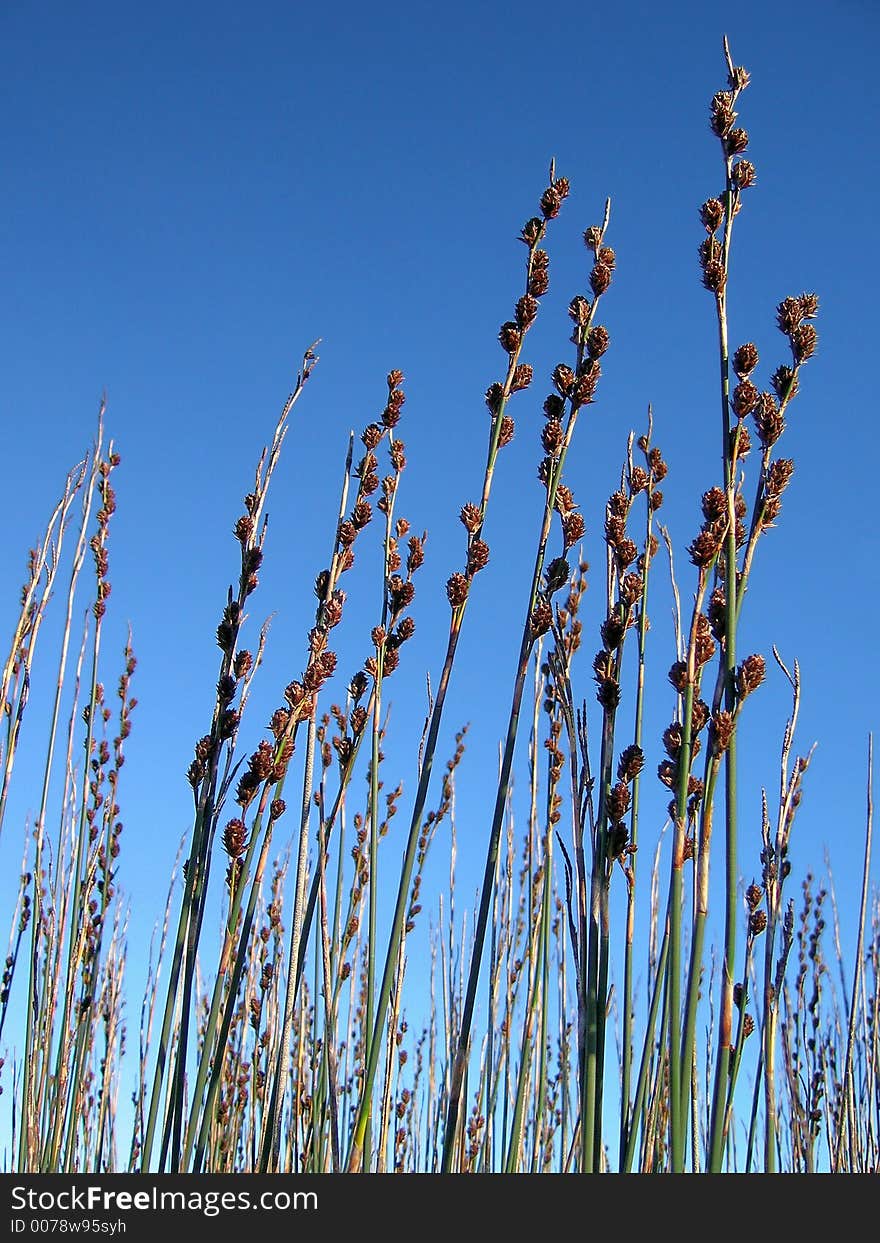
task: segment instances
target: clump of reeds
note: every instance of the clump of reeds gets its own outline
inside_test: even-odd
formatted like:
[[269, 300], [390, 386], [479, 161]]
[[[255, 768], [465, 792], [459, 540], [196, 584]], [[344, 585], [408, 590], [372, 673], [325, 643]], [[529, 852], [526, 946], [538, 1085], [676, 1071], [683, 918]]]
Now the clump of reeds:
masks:
[[[525, 250], [519, 289], [497, 335], [506, 364], [486, 392], [486, 466], [458, 515], [465, 532], [463, 561], [446, 579], [448, 631], [412, 773], [389, 772], [387, 703], [417, 619], [416, 589], [428, 542], [407, 520], [403, 373], [388, 372], [379, 411], [347, 445], [336, 524], [313, 584], [316, 604], [302, 659], [261, 730], [248, 707], [267, 641], [266, 627], [249, 637], [245, 616], [268, 551], [266, 504], [293, 411], [318, 360], [310, 348], [233, 526], [236, 575], [219, 612], [217, 685], [188, 769], [193, 824], [173, 873], [140, 1012], [136, 1074], [125, 1060], [131, 987], [125, 906], [120, 903], [121, 775], [133, 714], [134, 641], [126, 642], [114, 712], [100, 675], [117, 455], [100, 430], [92, 453], [73, 471], [32, 555], [0, 687], [0, 824], [20, 747], [34, 726], [26, 712], [40, 630], [70, 542], [74, 540], [38, 810], [26, 838], [0, 995], [0, 1036], [17, 1020], [13, 1155], [18, 1170], [490, 1172], [876, 1169], [880, 914], [870, 896], [871, 788], [855, 969], [846, 968], [835, 933], [832, 974], [826, 919], [834, 888], [807, 874], [798, 915], [788, 891], [793, 830], [812, 752], [794, 753], [801, 675], [771, 649], [792, 693], [775, 797], [743, 782], [736, 741], [768, 672], [764, 655], [738, 652], [738, 631], [756, 552], [777, 519], [795, 467], [777, 448], [815, 343], [816, 295], [785, 297], [775, 314], [788, 351], [759, 389], [757, 345], [732, 346], [727, 294], [736, 276], [733, 227], [757, 180], [737, 113], [750, 78], [726, 48], [727, 84], [710, 102], [710, 128], [720, 143], [722, 188], [701, 205], [699, 259], [718, 338], [721, 471], [707, 471], [699, 528], [688, 546], [687, 608], [673, 574], [672, 538], [659, 521], [668, 466], [649, 425], [622, 438], [623, 466], [602, 504], [581, 495], [567, 465], [575, 433], [587, 438], [613, 326], [616, 255], [609, 242], [610, 208], [583, 233], [588, 259], [569, 305], [570, 354], [553, 369], [543, 403], [534, 505], [536, 538], [523, 570], [521, 632], [493, 799], [485, 808], [485, 867], [476, 911], [460, 911], [456, 782], [467, 755], [467, 727], [446, 738], [443, 717], [466, 615], [490, 560], [493, 479], [513, 434], [512, 399], [533, 385], [526, 347], [550, 280], [549, 238], [572, 188], [555, 170], [519, 236]], [[663, 537], [677, 613], [675, 649], [656, 665], [648, 636]], [[367, 615], [346, 590], [355, 555], [371, 562], [381, 588], [378, 612]], [[82, 570], [90, 549], [96, 576], [77, 656], [69, 657]], [[354, 624], [366, 655], [353, 673], [339, 669], [334, 631]], [[604, 531], [604, 566], [593, 572], [582, 555], [588, 520]], [[648, 703], [672, 698], [671, 719], [659, 739], [647, 735]], [[429, 858], [448, 850], [448, 887], [435, 896]], [[400, 858], [389, 857], [388, 826], [402, 811], [407, 824]], [[645, 776], [653, 769], [666, 793], [665, 834]], [[742, 831], [743, 802], [760, 806], [760, 835]], [[723, 874], [723, 905], [711, 910], [711, 875]], [[62, 770], [60, 806], [49, 811], [56, 771]], [[430, 803], [436, 755], [448, 757]], [[718, 925], [722, 942], [710, 956], [705, 940]], [[131, 1119], [119, 1104], [133, 1082]]]

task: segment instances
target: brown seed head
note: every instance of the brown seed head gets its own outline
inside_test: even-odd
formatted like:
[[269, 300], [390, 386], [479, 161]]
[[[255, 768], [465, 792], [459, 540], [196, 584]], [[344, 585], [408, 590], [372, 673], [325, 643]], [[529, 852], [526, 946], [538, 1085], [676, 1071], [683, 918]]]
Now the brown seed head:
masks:
[[533, 217], [524, 225], [520, 235], [521, 240], [527, 245], [532, 246], [537, 242], [542, 234], [544, 227], [542, 220], [537, 217]]
[[609, 345], [610, 339], [607, 329], [602, 325], [595, 325], [587, 335], [587, 350], [590, 358], [595, 360], [601, 357], [606, 351]]
[[228, 856], [233, 859], [240, 857], [244, 852], [247, 840], [247, 832], [244, 824], [240, 819], [234, 818], [228, 821], [223, 831], [223, 847]]
[[741, 701], [759, 687], [765, 678], [766, 669], [764, 657], [758, 654], [752, 654], [744, 660], [737, 671], [736, 678], [737, 693]]
[[583, 536], [585, 532], [585, 524], [582, 516], [577, 511], [564, 516], [562, 521], [564, 548], [566, 551], [575, 545]]
[[688, 548], [689, 555], [692, 563], [699, 569], [706, 569], [712, 564], [720, 548], [720, 539], [718, 531], [714, 527], [710, 529], [702, 529]]
[[528, 364], [518, 364], [514, 370], [511, 382], [511, 392], [521, 391], [527, 388], [532, 382], [533, 372], [532, 366]]
[[553, 619], [552, 608], [546, 600], [539, 600], [532, 612], [530, 621], [531, 635], [535, 639], [546, 633], [550, 629]]
[[598, 297], [605, 293], [610, 286], [612, 274], [612, 269], [608, 264], [601, 262], [597, 262], [593, 268], [590, 275], [590, 284], [594, 294]]
[[749, 139], [747, 131], [742, 128], [732, 128], [726, 137], [725, 144], [726, 153], [730, 156], [742, 154], [748, 147]]
[[447, 595], [450, 605], [454, 608], [461, 606], [466, 601], [469, 588], [468, 580], [461, 573], [455, 573], [448, 580], [446, 586]]
[[644, 754], [639, 746], [631, 744], [620, 755], [617, 771], [619, 780], [630, 782], [641, 772], [644, 766]]
[[562, 197], [555, 185], [551, 185], [546, 189], [541, 197], [540, 203], [540, 207], [545, 220], [554, 218], [558, 216], [562, 200]]
[[780, 365], [770, 379], [778, 399], [782, 402], [792, 399], [796, 395], [799, 385], [797, 371], [787, 365]]
[[763, 448], [772, 447], [780, 437], [785, 427], [785, 421], [772, 394], [766, 392], [761, 395], [759, 404], [754, 414], [754, 419], [757, 433]]
[[526, 331], [533, 323], [537, 315], [539, 305], [536, 298], [529, 294], [525, 294], [516, 302], [515, 315], [516, 321], [519, 327], [522, 331]]
[[488, 387], [485, 396], [486, 405], [494, 417], [500, 412], [504, 401], [504, 390], [502, 384], [495, 382]]
[[771, 463], [768, 472], [766, 482], [766, 490], [769, 496], [780, 496], [790, 482], [794, 471], [794, 461], [787, 459], [779, 459]]
[[738, 377], [743, 380], [747, 379], [758, 364], [759, 358], [756, 346], [752, 343], [745, 343], [736, 350], [733, 357], [733, 368]]
[[575, 380], [575, 373], [571, 368], [564, 364], [560, 363], [555, 368], [552, 374], [552, 380], [557, 390], [561, 397], [567, 397], [571, 392], [574, 386]]
[[720, 199], [716, 198], [710, 198], [700, 207], [700, 219], [709, 234], [717, 231], [723, 221], [724, 213], [724, 208]]
[[498, 447], [503, 448], [512, 441], [515, 429], [515, 424], [512, 417], [508, 415], [504, 415], [501, 420], [498, 441]]
[[733, 108], [733, 95], [727, 91], [722, 91], [715, 94], [710, 104], [710, 127], [713, 133], [720, 138], [726, 138], [733, 126], [736, 115]]
[[668, 675], [669, 681], [678, 692], [683, 694], [688, 682], [687, 664], [683, 661], [676, 661], [670, 668]]
[[734, 389], [732, 400], [732, 406], [736, 417], [740, 419], [744, 418], [756, 408], [760, 399], [760, 392], [750, 380], [744, 379]]
[[810, 323], [804, 322], [792, 334], [790, 339], [793, 354], [796, 364], [801, 364], [814, 355], [817, 343], [817, 335], [815, 327]]
[[796, 330], [804, 317], [802, 303], [800, 298], [790, 296], [783, 300], [777, 307], [777, 325], [782, 333], [789, 336]]
[[537, 298], [543, 296], [547, 291], [549, 287], [549, 275], [546, 267], [540, 268], [533, 268], [528, 280], [528, 293]]
[[630, 805], [631, 797], [628, 785], [620, 780], [610, 791], [608, 797], [608, 813], [610, 818], [615, 821], [619, 821], [623, 819]]
[[727, 275], [724, 265], [719, 261], [711, 261], [705, 265], [703, 272], [703, 284], [706, 289], [716, 294], [720, 294], [723, 290], [726, 284]]
[[601, 226], [595, 225], [591, 225], [584, 233], [584, 241], [586, 246], [597, 255], [602, 243], [602, 231]]
[[576, 295], [569, 304], [569, 316], [577, 325], [584, 326], [588, 322], [591, 309], [591, 305], [588, 300], [581, 295]]
[[751, 915], [749, 919], [749, 931], [752, 936], [757, 936], [764, 932], [767, 926], [767, 913], [763, 910], [755, 910]]
[[756, 171], [754, 166], [749, 160], [740, 160], [733, 164], [731, 171], [731, 179], [734, 185], [740, 190], [753, 186], [756, 181]]
[[594, 397], [595, 391], [601, 372], [599, 361], [590, 358], [581, 371], [576, 381], [571, 395], [573, 404], [577, 407], [591, 403]]
[[510, 355], [514, 353], [518, 349], [522, 338], [520, 329], [516, 323], [512, 321], [507, 321], [501, 327], [499, 334], [499, 341], [505, 351]]
[[466, 503], [462, 508], [460, 512], [460, 520], [469, 532], [473, 533], [479, 528], [481, 520], [481, 510], [477, 505], [470, 503]]
[[734, 719], [730, 712], [722, 710], [713, 715], [710, 730], [710, 736], [715, 754], [722, 755], [727, 749], [734, 731]]
[[489, 560], [489, 545], [480, 539], [475, 539], [471, 541], [468, 553], [468, 572], [471, 576], [475, 574], [485, 567]]

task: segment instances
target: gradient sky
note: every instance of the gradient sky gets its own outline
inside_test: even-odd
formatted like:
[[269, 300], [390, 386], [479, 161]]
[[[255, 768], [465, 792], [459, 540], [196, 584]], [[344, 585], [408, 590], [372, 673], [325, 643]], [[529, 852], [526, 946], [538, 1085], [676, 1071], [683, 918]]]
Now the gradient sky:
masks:
[[[231, 527], [306, 345], [320, 336], [320, 361], [296, 415], [271, 496], [266, 568], [250, 616], [275, 615], [244, 746], [252, 748], [284, 685], [301, 672], [314, 601], [310, 585], [329, 555], [346, 439], [382, 410], [385, 372], [402, 368], [408, 399], [400, 429], [409, 460], [398, 508], [430, 536], [414, 611], [418, 632], [393, 679], [387, 787], [403, 776], [407, 811], [427, 673], [439, 674], [448, 619], [443, 583], [464, 557], [458, 507], [478, 497], [488, 424], [482, 393], [504, 366], [495, 335], [520, 290], [524, 249], [515, 239], [545, 185], [551, 156], [573, 189], [550, 236], [551, 289], [524, 355], [536, 368], [535, 388], [513, 400], [518, 436], [502, 456], [486, 533], [493, 555], [471, 601], [439, 759], [451, 753], [455, 728], [472, 721], [459, 784], [459, 864], [465, 896], [482, 871], [499, 737], [503, 734], [540, 509], [538, 426], [551, 368], [568, 356], [567, 301], [586, 287], [588, 264], [580, 234], [613, 202], [609, 236], [619, 267], [603, 313], [612, 338], [596, 405], [585, 413], [566, 475], [587, 517], [586, 557], [594, 564], [580, 687], [594, 705], [589, 666], [600, 618], [603, 502], [616, 483], [629, 429], [643, 430], [648, 402], [670, 470], [663, 513], [678, 548], [677, 576], [686, 601], [694, 581], [684, 549], [699, 527], [699, 495], [718, 480], [720, 463], [714, 313], [697, 271], [698, 204], [720, 188], [720, 151], [707, 126], [707, 101], [725, 82], [721, 34], [753, 76], [740, 110], [759, 176], [737, 224], [730, 298], [733, 342], [754, 339], [762, 354], [761, 383], [786, 355], [773, 310], [785, 295], [815, 289], [821, 298], [818, 356], [808, 364], [780, 451], [797, 462], [778, 528], [762, 542], [745, 611], [741, 648], [800, 660], [803, 682], [800, 749], [818, 743], [791, 849], [798, 879], [829, 850], [848, 937], [859, 884], [868, 731], [878, 725], [875, 414], [877, 10], [871, 1], [741, 3], [724, 11], [702, 4], [465, 3], [308, 6], [294, 3], [6, 4], [0, 5], [0, 107], [7, 192], [0, 244], [7, 517], [0, 547], [0, 625], [9, 633], [29, 548], [69, 468], [90, 442], [101, 391], [108, 391], [108, 428], [122, 455], [112, 536], [106, 682], [114, 684], [128, 622], [138, 657], [137, 710], [120, 792], [126, 825], [120, 879], [132, 902], [132, 944], [145, 945], [165, 897], [166, 878], [191, 807], [184, 775], [194, 740], [207, 730], [219, 657], [212, 637], [237, 560]], [[761, 784], [775, 787], [788, 690], [776, 667], [746, 713], [741, 804], [745, 880], [757, 874]], [[663, 674], [673, 658], [668, 593], [658, 586], [653, 613], [655, 701], [646, 747], [652, 773], [674, 702]], [[380, 602], [375, 571], [352, 579], [341, 670], [347, 679], [367, 653]], [[38, 799], [24, 760], [0, 855], [14, 876], [21, 856], [20, 827]], [[25, 737], [40, 749], [39, 706], [50, 694], [54, 659], [38, 663]], [[399, 869], [393, 842], [409, 823], [402, 811], [387, 842], [389, 874]], [[668, 795], [652, 777], [653, 839]], [[133, 951], [132, 1019], [142, 988]]]

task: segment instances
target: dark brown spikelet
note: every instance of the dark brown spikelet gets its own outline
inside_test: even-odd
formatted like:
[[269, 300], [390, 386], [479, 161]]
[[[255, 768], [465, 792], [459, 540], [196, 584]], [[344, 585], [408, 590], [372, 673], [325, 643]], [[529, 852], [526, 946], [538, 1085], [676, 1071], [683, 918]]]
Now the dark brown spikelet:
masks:
[[746, 901], [750, 911], [751, 912], [755, 911], [760, 904], [763, 895], [763, 891], [761, 887], [755, 884], [751, 884], [746, 890], [745, 895]]
[[749, 922], [749, 931], [752, 936], [757, 936], [764, 932], [767, 926], [767, 915], [765, 911], [760, 909], [755, 911], [750, 915]]
[[779, 459], [771, 463], [768, 472], [766, 482], [766, 492], [772, 496], [779, 496], [786, 488], [790, 482], [794, 471], [794, 461], [787, 459]]
[[668, 469], [659, 448], [655, 447], [650, 451], [649, 458], [649, 464], [653, 481], [657, 483], [662, 482], [668, 473]]
[[501, 327], [499, 334], [499, 341], [505, 351], [509, 355], [515, 353], [521, 343], [522, 335], [519, 327], [514, 321], [507, 321]]
[[766, 668], [764, 657], [758, 654], [753, 654], [746, 658], [739, 667], [736, 674], [736, 683], [738, 698], [742, 700], [755, 691], [761, 684], [765, 678]]
[[480, 508], [476, 505], [471, 503], [466, 503], [462, 508], [460, 512], [460, 520], [467, 530], [471, 533], [475, 532], [480, 526], [482, 516]]
[[692, 734], [694, 737], [702, 731], [709, 721], [710, 715], [710, 711], [708, 706], [701, 698], [694, 701], [692, 708]]
[[683, 661], [676, 661], [670, 668], [668, 675], [669, 681], [676, 690], [683, 693], [688, 683], [688, 677], [687, 664]]
[[733, 392], [732, 403], [734, 413], [738, 419], [744, 418], [756, 408], [760, 399], [760, 392], [750, 380], [746, 379], [736, 385]]
[[597, 225], [591, 225], [585, 231], [583, 237], [586, 246], [597, 254], [602, 244], [602, 227]]
[[638, 602], [642, 595], [644, 587], [644, 581], [640, 574], [632, 572], [625, 575], [620, 588], [620, 600], [626, 607], [631, 608]]
[[776, 401], [771, 393], [764, 392], [753, 416], [757, 433], [761, 444], [765, 448], [772, 447], [780, 437], [785, 427], [785, 422]]
[[731, 156], [742, 154], [747, 149], [749, 141], [748, 134], [746, 130], [742, 128], [733, 128], [728, 134], [725, 141], [725, 149], [727, 154]]
[[759, 361], [759, 356], [756, 346], [752, 343], [745, 343], [736, 350], [733, 357], [733, 368], [737, 376], [742, 380], [747, 379], [755, 369]]
[[740, 460], [746, 457], [751, 449], [751, 439], [747, 428], [742, 424], [738, 424], [731, 429], [730, 438], [730, 450], [732, 459], [736, 460]]
[[284, 708], [278, 708], [272, 715], [269, 722], [268, 727], [277, 741], [285, 731], [290, 721], [290, 712]]
[[494, 417], [500, 412], [504, 402], [504, 391], [503, 386], [496, 381], [487, 388], [485, 396], [486, 405]]
[[719, 532], [714, 528], [710, 530], [703, 529], [688, 547], [688, 552], [692, 563], [699, 569], [706, 569], [712, 564], [720, 549], [721, 540]]
[[469, 587], [468, 581], [462, 573], [454, 573], [448, 580], [446, 586], [447, 595], [450, 605], [454, 608], [461, 606], [466, 601], [468, 593]]
[[586, 344], [589, 357], [594, 360], [600, 358], [607, 351], [610, 341], [609, 333], [603, 325], [596, 325], [588, 331]]
[[471, 542], [468, 552], [468, 574], [474, 575], [487, 565], [489, 560], [489, 547], [482, 539], [474, 539]]
[[716, 649], [708, 619], [704, 614], [698, 613], [696, 619], [694, 642], [694, 656], [697, 666], [701, 667], [713, 657]]
[[606, 648], [611, 651], [619, 647], [624, 637], [626, 629], [624, 620], [618, 612], [612, 612], [601, 625], [600, 631], [603, 642]]
[[270, 816], [273, 821], [277, 821], [284, 813], [286, 809], [286, 804], [284, 800], [280, 798], [275, 798], [270, 805]]
[[508, 415], [504, 415], [501, 420], [499, 429], [498, 444], [499, 449], [504, 447], [510, 443], [514, 437], [515, 425], [513, 418]]
[[725, 493], [721, 488], [716, 486], [708, 490], [702, 495], [701, 506], [703, 515], [707, 522], [712, 523], [725, 520], [727, 515], [727, 501]]
[[520, 233], [520, 238], [526, 245], [531, 246], [537, 242], [541, 235], [545, 225], [539, 217], [534, 217], [527, 221]]
[[725, 710], [721, 710], [712, 717], [710, 731], [710, 737], [715, 755], [722, 755], [727, 749], [734, 731], [734, 719], [731, 713]]
[[540, 207], [545, 220], [554, 218], [558, 216], [562, 201], [562, 197], [555, 185], [551, 185], [546, 189], [541, 197], [540, 203]]
[[539, 600], [533, 609], [530, 620], [530, 629], [533, 640], [546, 633], [550, 629], [553, 619], [552, 607], [546, 600]]
[[607, 263], [599, 262], [594, 265], [590, 275], [590, 285], [593, 292], [597, 297], [606, 292], [610, 285], [612, 276], [612, 269]]
[[552, 379], [553, 383], [561, 397], [567, 397], [573, 389], [576, 377], [574, 371], [567, 364], [560, 363], [555, 368], [552, 374]]
[[731, 171], [731, 179], [734, 185], [740, 190], [753, 186], [757, 180], [755, 167], [749, 160], [740, 160], [733, 164]]
[[664, 749], [671, 760], [676, 760], [681, 749], [683, 734], [681, 722], [673, 721], [666, 729], [663, 734], [662, 738]]
[[246, 650], [238, 652], [233, 663], [233, 670], [234, 676], [238, 679], [245, 677], [252, 667], [253, 660], [250, 652]]
[[630, 485], [633, 495], [637, 495], [647, 489], [650, 481], [648, 473], [641, 466], [634, 466], [631, 472], [630, 479]]
[[247, 840], [247, 832], [244, 824], [240, 819], [234, 818], [228, 821], [223, 831], [223, 847], [228, 856], [233, 859], [239, 858], [244, 852]]
[[573, 512], [564, 516], [562, 522], [564, 547], [566, 551], [574, 546], [585, 534], [585, 525], [583, 517], [578, 512]]
[[724, 215], [724, 208], [722, 202], [717, 198], [710, 198], [700, 207], [700, 218], [701, 222], [709, 233], [715, 233], [723, 221]]
[[549, 287], [549, 275], [547, 267], [534, 267], [528, 279], [528, 292], [535, 297], [541, 297], [546, 293]]
[[521, 391], [525, 389], [531, 384], [533, 376], [533, 370], [530, 364], [519, 364], [514, 370], [511, 382], [511, 392]]
[[810, 323], [802, 323], [791, 335], [791, 345], [795, 362], [800, 365], [814, 355], [817, 343], [817, 333], [815, 327]]
[[629, 808], [631, 797], [628, 785], [620, 780], [610, 791], [608, 795], [608, 813], [610, 818], [615, 821], [621, 821]]
[[643, 751], [637, 744], [630, 744], [620, 755], [617, 771], [619, 780], [630, 782], [643, 770], [645, 760]]
[[797, 328], [804, 317], [801, 298], [789, 296], [777, 306], [777, 324], [780, 331], [789, 337]]
[[678, 775], [678, 765], [673, 761], [668, 759], [661, 762], [658, 766], [657, 774], [660, 781], [669, 789], [674, 789], [677, 783]]
[[383, 428], [376, 423], [372, 423], [367, 426], [362, 434], [361, 439], [369, 453], [378, 446], [384, 435]]
[[591, 309], [591, 305], [588, 300], [581, 295], [576, 295], [571, 301], [569, 305], [569, 315], [575, 324], [581, 327], [585, 326], [589, 319]]
[[424, 539], [415, 536], [411, 536], [408, 542], [408, 549], [407, 566], [408, 572], [412, 573], [418, 570], [424, 562]]
[[710, 104], [710, 128], [715, 135], [722, 139], [726, 138], [732, 129], [736, 116], [733, 106], [733, 97], [730, 91], [722, 91], [715, 94]]
[[727, 275], [726, 270], [722, 262], [718, 260], [713, 260], [706, 264], [703, 270], [703, 284], [706, 289], [716, 294], [720, 294], [723, 290], [726, 284]]
[[515, 310], [516, 322], [521, 331], [526, 331], [533, 323], [537, 315], [539, 305], [537, 299], [529, 294], [525, 294], [517, 301]]
[[600, 364], [597, 360], [589, 359], [578, 376], [571, 394], [572, 404], [578, 407], [592, 402], [601, 372]]
[[545, 583], [548, 596], [553, 594], [562, 588], [568, 581], [570, 574], [570, 567], [568, 561], [561, 556], [551, 561], [545, 572]]
[[771, 383], [780, 402], [791, 400], [796, 395], [799, 385], [797, 371], [784, 364], [778, 367], [771, 378]]

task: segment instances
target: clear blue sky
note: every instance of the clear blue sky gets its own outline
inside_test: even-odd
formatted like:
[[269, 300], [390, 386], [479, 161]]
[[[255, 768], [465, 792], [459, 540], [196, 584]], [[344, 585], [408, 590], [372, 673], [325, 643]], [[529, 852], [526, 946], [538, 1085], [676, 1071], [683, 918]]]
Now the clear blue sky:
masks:
[[[513, 405], [518, 437], [502, 457], [487, 533], [493, 561], [477, 582], [446, 720], [445, 757], [460, 723], [473, 721], [461, 782], [460, 872], [476, 885], [494, 793], [495, 748], [503, 729], [541, 497], [535, 474], [540, 405], [554, 363], [568, 358], [566, 305], [589, 271], [580, 236], [612, 196], [611, 241], [619, 264], [604, 316], [612, 337], [598, 402], [585, 417], [567, 474], [588, 519], [587, 558], [595, 564], [581, 686], [593, 702], [589, 663], [599, 619], [602, 505], [615, 484], [629, 428], [641, 430], [649, 401], [670, 468], [664, 517], [676, 541], [683, 594], [694, 582], [683, 549], [699, 528], [699, 494], [718, 480], [719, 443], [712, 302], [698, 280], [699, 203], [720, 188], [718, 148], [707, 127], [707, 100], [725, 81], [721, 34], [753, 75], [741, 109], [759, 178], [738, 224], [731, 292], [732, 337], [758, 342], [765, 376], [784, 356], [773, 308], [786, 294], [815, 289], [821, 297], [818, 356], [809, 364], [781, 451], [798, 465], [778, 528], [761, 545], [745, 615], [742, 648], [800, 658], [804, 687], [800, 745], [819, 742], [792, 850], [799, 874], [827, 848], [851, 904], [858, 881], [867, 731], [877, 725], [875, 474], [877, 8], [867, 0], [739, 5], [528, 3], [305, 5], [291, 3], [7, 4], [0, 9], [0, 109], [7, 194], [0, 242], [6, 519], [0, 549], [0, 622], [8, 633], [27, 554], [67, 468], [89, 442], [101, 390], [108, 390], [108, 427], [123, 456], [112, 539], [108, 657], [120, 650], [130, 620], [138, 659], [138, 708], [121, 788], [125, 827], [121, 880], [133, 903], [132, 939], [143, 943], [164, 899], [164, 881], [190, 811], [184, 773], [194, 740], [207, 729], [218, 656], [212, 639], [237, 554], [229, 531], [305, 346], [321, 336], [320, 363], [297, 413], [271, 497], [266, 569], [250, 615], [276, 614], [246, 744], [252, 746], [286, 682], [300, 673], [313, 606], [311, 583], [328, 556], [347, 432], [379, 413], [386, 371], [402, 368], [408, 396], [401, 432], [410, 458], [399, 508], [430, 537], [414, 613], [419, 631], [390, 687], [397, 740], [385, 780], [407, 777], [424, 710], [424, 672], [439, 673], [448, 615], [442, 584], [464, 555], [458, 507], [476, 496], [485, 449], [484, 391], [503, 366], [495, 336], [520, 289], [523, 247], [514, 239], [544, 186], [551, 155], [573, 189], [550, 239], [551, 290], [527, 349], [537, 383]], [[742, 804], [746, 841], [757, 843], [761, 783], [774, 784], [788, 689], [774, 671], [747, 719]], [[378, 592], [368, 577], [353, 580], [342, 671], [348, 677], [368, 651]], [[22, 818], [37, 802], [21, 784], [0, 852], [17, 871]], [[659, 590], [654, 617], [657, 684], [672, 657], [666, 597]], [[648, 756], [653, 771], [673, 702], [661, 689]], [[51, 686], [52, 663], [41, 663], [27, 728], [39, 738], [38, 704]], [[648, 780], [658, 810], [666, 792]]]

